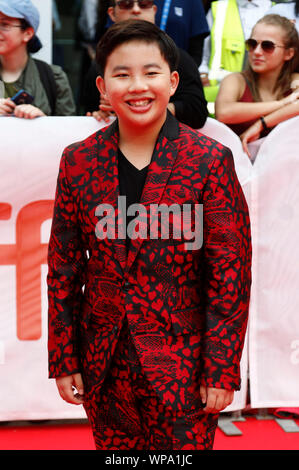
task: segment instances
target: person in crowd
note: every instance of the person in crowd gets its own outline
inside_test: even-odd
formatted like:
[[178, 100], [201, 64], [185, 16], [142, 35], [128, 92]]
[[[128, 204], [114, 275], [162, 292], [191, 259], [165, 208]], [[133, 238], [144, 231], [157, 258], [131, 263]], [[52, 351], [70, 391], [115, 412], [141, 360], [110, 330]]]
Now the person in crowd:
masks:
[[253, 27], [260, 18], [264, 16], [272, 4], [271, 0], [223, 0], [221, 1], [212, 1], [210, 8], [207, 14], [207, 19], [211, 34], [204, 40], [203, 57], [199, 69], [201, 78], [208, 101], [214, 102], [216, 98], [221, 80], [226, 76], [232, 72], [242, 72], [246, 59], [245, 40], [249, 38], [251, 32]]
[[205, 12], [202, 0], [173, 0], [170, 2], [167, 0], [157, 0], [156, 3], [157, 7], [156, 24], [166, 32], [175, 42], [178, 47], [183, 49], [189, 53], [199, 67], [200, 63], [201, 65], [204, 39], [209, 35], [210, 31], [206, 18]]
[[[179, 122], [167, 109], [169, 98], [175, 91], [179, 80], [176, 68], [178, 57], [176, 45], [170, 37], [152, 22], [130, 19], [112, 24], [97, 46], [97, 57], [104, 75], [97, 78], [97, 86], [113, 106], [117, 119], [110, 125], [81, 141], [67, 147], [62, 156], [58, 179], [48, 256], [49, 342], [49, 378], [55, 378], [60, 396], [68, 403], [83, 404], [92, 427], [96, 448], [100, 450], [203, 450], [212, 448], [219, 412], [232, 402], [234, 391], [240, 389], [240, 360], [247, 324], [251, 277], [251, 247], [248, 208], [234, 168], [232, 153], [227, 147]], [[160, 208], [177, 206], [196, 219], [196, 228], [187, 222], [183, 227], [176, 216], [166, 210], [157, 225], [154, 213], [158, 204]], [[126, 218], [137, 205], [143, 216], [129, 222]]]
[[203, 5], [202, 0], [156, 0], [155, 2], [157, 7], [156, 24], [168, 34], [175, 42], [178, 47], [188, 52], [198, 66], [200, 65], [202, 58], [203, 42], [205, 38], [209, 33], [209, 28], [206, 20], [205, 13], [206, 6]]
[[78, 27], [85, 45], [90, 48], [89, 53], [90, 57], [92, 60], [95, 58], [95, 54], [96, 46], [99, 40], [106, 30], [107, 28], [107, 22], [108, 20], [107, 11], [109, 4], [109, 0], [83, 0], [83, 2], [80, 11], [78, 22]]
[[76, 42], [77, 48], [81, 50], [81, 60], [79, 76], [79, 87], [77, 99], [78, 108], [78, 112], [80, 112], [80, 105], [82, 101], [82, 96], [84, 89], [85, 78], [88, 71], [95, 58], [95, 52], [97, 43], [108, 27], [107, 23], [109, 19], [107, 12], [109, 4], [109, 0], [83, 0], [79, 13], [79, 17], [76, 26]]
[[[203, 89], [196, 64], [186, 51], [179, 49], [179, 58], [178, 69], [180, 80], [177, 90], [171, 98], [168, 108], [177, 118], [180, 121], [195, 129], [203, 127], [208, 116], [207, 104], [204, 96]], [[110, 6], [108, 9], [108, 14], [113, 22], [117, 22], [131, 18], [134, 19], [143, 19], [155, 23], [155, 14], [157, 9], [154, 0], [147, 0], [135, 1], [126, 0], [118, 1], [110, 0]], [[108, 121], [110, 116], [113, 111], [109, 103], [104, 100], [102, 96], [100, 97], [99, 92], [95, 84], [97, 75], [98, 76], [100, 72], [95, 62], [91, 68], [87, 76], [84, 90], [83, 105], [86, 113], [93, 116], [99, 120], [103, 119]]]
[[287, 17], [289, 19], [294, 22], [294, 23], [299, 34], [299, 0], [294, 1], [296, 2], [280, 3], [272, 6], [270, 10], [267, 12], [270, 14], [277, 14], [281, 16]]
[[[0, 94], [0, 115], [13, 115], [20, 118], [34, 118], [47, 115], [66, 116], [75, 114], [75, 105], [71, 89], [66, 75], [59, 66], [51, 66], [44, 62], [32, 58], [30, 54], [38, 51], [42, 46], [36, 34], [39, 24], [39, 12], [30, 0], [0, 0], [0, 86]], [[18, 98], [14, 96], [21, 90], [25, 90]]]
[[223, 79], [216, 101], [216, 118], [226, 124], [241, 137], [244, 149], [250, 157], [247, 143], [267, 135], [278, 123], [299, 114], [299, 101], [298, 72], [294, 72], [297, 68], [299, 49], [298, 33], [293, 23], [286, 18], [276, 14], [263, 16], [253, 28], [250, 38], [245, 42], [248, 50], [248, 65], [244, 72], [231, 74]]
[[211, 1], [213, 0], [203, 0], [203, 4], [206, 15], [209, 10], [211, 5]]

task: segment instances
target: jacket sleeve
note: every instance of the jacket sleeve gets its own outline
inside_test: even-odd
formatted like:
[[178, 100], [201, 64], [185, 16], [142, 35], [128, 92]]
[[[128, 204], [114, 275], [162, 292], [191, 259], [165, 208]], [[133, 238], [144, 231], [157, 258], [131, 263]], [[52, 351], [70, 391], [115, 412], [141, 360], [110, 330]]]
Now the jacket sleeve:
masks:
[[62, 157], [58, 177], [51, 233], [48, 251], [48, 274], [47, 278], [48, 290], [48, 340], [49, 362], [49, 378], [73, 374], [79, 371], [77, 331], [77, 324], [82, 296], [82, 290], [84, 283], [84, 268], [86, 261], [86, 257], [81, 240], [79, 227], [77, 219], [77, 207], [70, 189], [67, 176], [68, 161], [68, 153], [66, 149]]
[[179, 49], [180, 57], [178, 71], [180, 78], [179, 84], [177, 90], [170, 100], [175, 106], [175, 117], [181, 122], [195, 129], [203, 127], [208, 116], [207, 102], [206, 102], [200, 77], [196, 64], [189, 54], [181, 49]]
[[52, 68], [57, 89], [57, 93], [55, 109], [55, 116], [72, 116], [76, 114], [76, 108], [75, 104], [72, 90], [67, 76], [60, 66], [52, 65]]
[[249, 214], [246, 201], [235, 171], [232, 153], [229, 149], [216, 145], [213, 151], [215, 158], [205, 187], [203, 205], [203, 226], [204, 282], [203, 291], [206, 295], [204, 300], [206, 319], [206, 325], [203, 346], [203, 373], [201, 382], [207, 386], [232, 390], [240, 390], [240, 361], [246, 332], [249, 304], [251, 280], [251, 242]]
[[206, 34], [204, 35], [200, 34], [195, 36], [194, 36], [189, 39], [189, 45], [188, 52], [190, 55], [194, 60], [198, 68], [200, 65], [202, 60], [203, 48], [204, 41]]

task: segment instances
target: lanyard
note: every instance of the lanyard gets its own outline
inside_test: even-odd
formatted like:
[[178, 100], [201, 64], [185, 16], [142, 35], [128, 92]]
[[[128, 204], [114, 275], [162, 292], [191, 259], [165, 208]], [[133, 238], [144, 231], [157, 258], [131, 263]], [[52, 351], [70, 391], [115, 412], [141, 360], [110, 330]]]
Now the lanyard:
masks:
[[166, 25], [168, 19], [170, 6], [172, 0], [165, 0], [163, 9], [161, 18], [160, 29], [164, 31], [165, 31]]

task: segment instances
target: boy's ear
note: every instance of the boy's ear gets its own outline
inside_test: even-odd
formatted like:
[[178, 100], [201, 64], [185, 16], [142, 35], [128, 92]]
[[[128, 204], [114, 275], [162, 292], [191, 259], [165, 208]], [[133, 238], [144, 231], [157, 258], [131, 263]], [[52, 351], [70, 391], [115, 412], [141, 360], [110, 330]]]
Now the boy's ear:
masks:
[[170, 96], [173, 96], [176, 91], [177, 88], [179, 83], [179, 75], [177, 71], [173, 71], [170, 76], [171, 86], [170, 92]]
[[96, 85], [100, 93], [103, 97], [106, 97], [106, 89], [104, 80], [101, 75], [96, 78]]

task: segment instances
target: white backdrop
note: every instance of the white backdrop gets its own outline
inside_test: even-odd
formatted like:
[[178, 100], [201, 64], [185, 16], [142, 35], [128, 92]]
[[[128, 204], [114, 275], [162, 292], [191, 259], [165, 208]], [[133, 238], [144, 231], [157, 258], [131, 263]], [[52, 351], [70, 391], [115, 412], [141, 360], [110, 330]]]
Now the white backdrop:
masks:
[[38, 29], [37, 34], [43, 46], [41, 50], [37, 53], [33, 55], [33, 57], [42, 60], [46, 61], [48, 63], [52, 63], [52, 0], [31, 0], [39, 10], [40, 14], [40, 24]]
[[251, 208], [254, 234], [253, 241], [254, 262], [253, 266], [254, 278], [252, 293], [250, 317], [250, 343], [249, 355], [251, 390], [252, 401], [256, 407], [277, 407], [275, 406], [295, 407], [299, 405], [299, 246], [299, 129], [299, 116], [281, 124], [264, 140], [254, 164], [251, 182], [252, 191]]
[[40, 24], [38, 29], [37, 34], [43, 46], [41, 50], [37, 53], [32, 56], [52, 64], [52, 0], [32, 0], [32, 3], [38, 8], [40, 15]]
[[[224, 124], [209, 117], [204, 127], [199, 131], [217, 140], [230, 148], [233, 153], [236, 171], [239, 180], [245, 195], [248, 204], [250, 203], [251, 177], [253, 167], [248, 157], [243, 151], [240, 139], [236, 135], [233, 131]], [[241, 362], [241, 390], [235, 393], [233, 403], [224, 411], [233, 411], [243, 409], [246, 404], [247, 393], [248, 361], [248, 334], [246, 337]]]
[[[80, 117], [43, 117], [30, 122], [12, 117], [0, 117], [0, 163], [1, 167], [0, 196], [0, 420], [85, 418], [82, 408], [66, 404], [59, 398], [54, 381], [47, 378], [47, 337], [46, 254], [59, 161], [63, 148], [72, 142], [81, 140], [102, 126], [92, 118]], [[243, 151], [238, 137], [226, 126], [210, 118], [201, 131], [230, 147], [234, 155], [236, 169], [250, 209], [253, 244], [253, 281], [249, 327], [242, 359], [242, 390], [235, 395], [235, 401], [226, 411], [244, 408], [247, 389], [247, 374], [250, 379], [251, 405], [257, 407], [299, 406], [299, 323], [298, 308], [299, 304], [298, 235], [299, 223], [298, 212], [299, 192], [298, 117], [281, 124], [264, 140], [253, 166]]]

